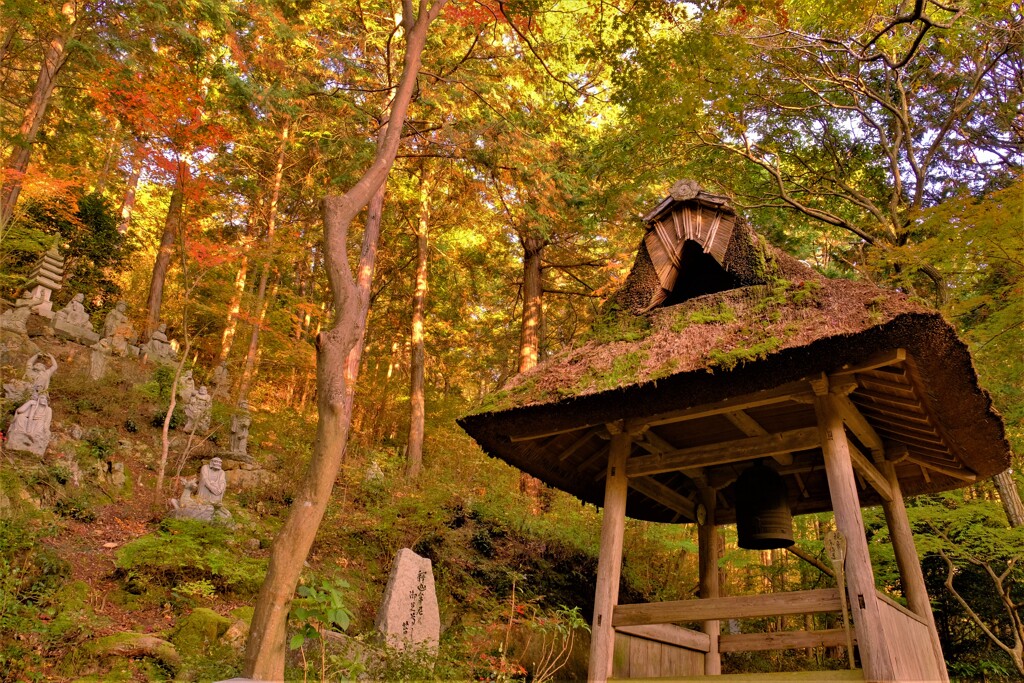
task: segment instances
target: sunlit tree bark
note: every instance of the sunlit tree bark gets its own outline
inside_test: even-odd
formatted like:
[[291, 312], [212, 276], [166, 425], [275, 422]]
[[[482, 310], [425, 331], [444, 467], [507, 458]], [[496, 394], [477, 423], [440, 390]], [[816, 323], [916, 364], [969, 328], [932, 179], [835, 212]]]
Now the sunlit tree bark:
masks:
[[429, 183], [423, 170], [421, 175], [420, 182], [419, 213], [417, 227], [414, 231], [417, 245], [417, 263], [413, 299], [411, 333], [410, 396], [410, 421], [407, 456], [406, 475], [409, 479], [415, 479], [419, 474], [422, 464], [422, 454], [425, 430], [425, 397], [424, 393], [425, 371], [425, 352], [424, 329], [425, 305], [428, 286], [428, 231], [430, 219]]

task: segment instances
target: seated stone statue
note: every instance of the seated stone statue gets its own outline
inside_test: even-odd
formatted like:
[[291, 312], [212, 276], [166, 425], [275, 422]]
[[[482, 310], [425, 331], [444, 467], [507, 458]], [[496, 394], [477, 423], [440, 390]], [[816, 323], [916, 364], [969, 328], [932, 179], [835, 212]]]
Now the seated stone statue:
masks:
[[7, 447], [13, 450], [25, 450], [40, 456], [44, 455], [49, 443], [51, 436], [50, 428], [52, 420], [52, 410], [48, 404], [48, 398], [46, 394], [34, 394], [32, 398], [17, 409], [9, 427]]
[[231, 437], [230, 452], [233, 457], [243, 460], [248, 460], [247, 447], [250, 426], [252, 421], [248, 408], [247, 402], [243, 400], [239, 405], [239, 412], [233, 416], [231, 426]]
[[204, 432], [209, 430], [212, 404], [212, 398], [209, 394], [206, 386], [201, 386], [198, 391], [194, 393], [185, 408], [186, 419], [187, 418], [184, 430], [189, 433], [197, 431]]
[[182, 494], [176, 499], [171, 499], [170, 503], [174, 509], [171, 514], [174, 517], [200, 520], [204, 521], [227, 520], [231, 518], [231, 514], [222, 504], [226, 488], [226, 475], [222, 467], [222, 461], [218, 458], [214, 458], [201, 467], [198, 478], [185, 479]]
[[103, 338], [109, 340], [114, 354], [124, 357], [131, 351], [133, 355], [137, 354], [137, 348], [133, 346], [135, 339], [135, 332], [125, 312], [126, 305], [123, 301], [117, 303], [114, 309], [110, 311], [105, 319]]
[[84, 295], [78, 292], [69, 303], [61, 310], [56, 313], [54, 318], [55, 322], [59, 321], [63, 321], [71, 326], [92, 329], [92, 325], [89, 315], [86, 311], [84, 305]]
[[[13, 380], [2, 385], [7, 399], [21, 400], [31, 392], [44, 394], [48, 391], [51, 377], [55, 373], [58, 366], [56, 359], [50, 354], [44, 354], [40, 353], [35, 354], [27, 360], [24, 380]], [[43, 359], [44, 356], [50, 360], [47, 364]]]
[[160, 323], [159, 327], [152, 333], [149, 340], [145, 346], [147, 353], [155, 360], [159, 362], [168, 363], [176, 362], [176, 354], [171, 346], [166, 333], [166, 323]]
[[25, 292], [24, 298], [18, 301], [18, 304], [11, 308], [0, 314], [0, 329], [27, 336], [28, 332], [27, 327], [27, 323], [28, 319], [31, 314], [31, 305], [36, 300], [30, 299], [30, 292]]

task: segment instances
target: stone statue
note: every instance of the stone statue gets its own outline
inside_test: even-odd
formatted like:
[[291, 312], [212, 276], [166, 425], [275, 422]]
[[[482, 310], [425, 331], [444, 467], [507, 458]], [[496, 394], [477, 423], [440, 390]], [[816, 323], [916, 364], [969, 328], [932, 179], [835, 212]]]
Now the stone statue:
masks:
[[192, 433], [196, 431], [204, 432], [209, 430], [212, 404], [212, 398], [209, 394], [205, 384], [194, 394], [185, 408], [185, 412], [187, 419], [184, 429], [187, 433]]
[[115, 306], [107, 315], [104, 322], [104, 338], [110, 338], [123, 332], [124, 328], [131, 329], [131, 325], [126, 312], [126, 305], [124, 301], [120, 301]]
[[113, 346], [110, 338], [103, 338], [98, 342], [91, 346], [90, 369], [90, 378], [95, 381], [102, 379], [106, 372], [109, 358], [113, 350]]
[[252, 421], [247, 402], [244, 400], [239, 403], [239, 412], [233, 416], [231, 426], [231, 438], [230, 451], [232, 456], [244, 460], [248, 460], [247, 445], [249, 430]]
[[166, 323], [160, 323], [159, 327], [152, 333], [149, 340], [145, 346], [146, 351], [154, 360], [164, 363], [173, 363], [177, 360], [176, 355], [170, 343], [166, 334]]
[[31, 314], [31, 307], [34, 301], [29, 292], [25, 292], [24, 298], [18, 300], [15, 306], [0, 314], [0, 329], [7, 330], [24, 336], [28, 335], [27, 324], [28, 319]]
[[183, 491], [179, 498], [170, 500], [173, 509], [172, 517], [194, 519], [203, 521], [226, 520], [231, 519], [231, 514], [222, 504], [227, 482], [221, 459], [215, 457], [201, 467], [198, 478], [185, 479]]
[[78, 292], [68, 304], [54, 315], [53, 322], [54, 330], [63, 337], [91, 345], [99, 341], [99, 336], [94, 330], [89, 315], [86, 311], [83, 303], [84, 295]]
[[32, 398], [16, 410], [8, 431], [8, 448], [15, 450], [25, 450], [40, 456], [44, 455], [51, 437], [50, 427], [52, 420], [52, 410], [49, 406], [47, 395], [34, 393]]
[[193, 371], [190, 369], [184, 372], [179, 379], [178, 388], [178, 396], [183, 404], [188, 405], [196, 391], [193, 375]]
[[220, 363], [214, 371], [212, 379], [213, 385], [213, 396], [218, 397], [227, 397], [230, 389], [230, 381], [227, 368], [226, 361]]
[[55, 321], [60, 320], [64, 320], [70, 325], [81, 327], [91, 327], [91, 321], [89, 316], [84, 307], [84, 294], [80, 293], [76, 293], [71, 301], [61, 310], [55, 314]]
[[[55, 373], [58, 366], [56, 359], [50, 354], [43, 354], [41, 352], [34, 355], [26, 362], [25, 380], [14, 380], [3, 385], [7, 399], [22, 400], [30, 391], [35, 393], [44, 394], [48, 391], [51, 377]], [[44, 356], [49, 359], [49, 364], [43, 361]]]
[[135, 332], [125, 312], [126, 304], [121, 300], [106, 316], [104, 324], [104, 339], [109, 339], [113, 353], [120, 356], [138, 355], [138, 348], [133, 345], [135, 341]]
[[31, 273], [27, 285], [30, 291], [26, 295], [25, 299], [19, 301], [17, 305], [21, 305], [23, 301], [28, 301], [31, 310], [37, 314], [48, 319], [53, 319], [51, 295], [55, 291], [62, 289], [65, 260], [55, 244], [44, 254]]

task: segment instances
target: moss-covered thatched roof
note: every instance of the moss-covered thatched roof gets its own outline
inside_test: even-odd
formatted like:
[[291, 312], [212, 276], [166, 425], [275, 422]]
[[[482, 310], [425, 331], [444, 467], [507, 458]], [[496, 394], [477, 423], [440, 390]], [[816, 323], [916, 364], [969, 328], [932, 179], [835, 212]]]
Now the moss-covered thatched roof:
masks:
[[[814, 410], [806, 400], [807, 383], [826, 374], [857, 383], [849, 397], [884, 444], [853, 442], [866, 452], [895, 461], [905, 494], [943, 490], [1007, 468], [1010, 455], [1001, 420], [978, 383], [967, 349], [940, 315], [903, 295], [863, 282], [827, 278], [761, 240], [723, 199], [677, 183], [673, 195], [652, 212], [631, 273], [583, 343], [512, 379], [503, 389], [488, 397], [479, 411], [459, 423], [490, 453], [557, 487], [599, 505], [603, 497], [602, 475], [607, 456], [606, 424], [625, 419], [637, 424], [655, 423], [636, 441], [636, 457], [814, 426]], [[687, 501], [696, 498], [692, 472], [669, 472], [646, 478], [631, 490], [627, 513], [641, 519], [687, 521]], [[797, 512], [830, 508], [819, 448], [803, 448], [776, 459], [775, 468], [788, 477]], [[750, 462], [734, 461], [702, 470], [701, 477], [717, 480], [724, 508], [718, 520], [729, 522], [730, 483]], [[757, 397], [780, 389], [792, 389], [792, 398], [760, 404]], [[866, 504], [878, 501], [876, 492], [866, 486], [861, 499]], [[753, 407], [729, 410], [729, 401]], [[684, 418], [659, 421], [672, 413]]]

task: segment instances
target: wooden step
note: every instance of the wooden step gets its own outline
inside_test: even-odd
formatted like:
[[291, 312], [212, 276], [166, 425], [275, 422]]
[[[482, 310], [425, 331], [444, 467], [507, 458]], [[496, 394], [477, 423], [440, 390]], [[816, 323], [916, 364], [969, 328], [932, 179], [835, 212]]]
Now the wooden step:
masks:
[[817, 683], [827, 683], [837, 681], [864, 681], [863, 671], [859, 669], [846, 670], [785, 672], [777, 673], [753, 673], [725, 674], [713, 676], [693, 676], [658, 678], [633, 678], [625, 679], [617, 678], [608, 680], [623, 681], [679, 681], [684, 682], [688, 681], [708, 683], [767, 683], [775, 681]]

